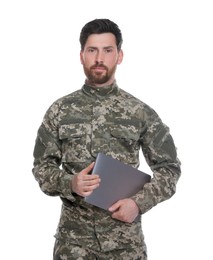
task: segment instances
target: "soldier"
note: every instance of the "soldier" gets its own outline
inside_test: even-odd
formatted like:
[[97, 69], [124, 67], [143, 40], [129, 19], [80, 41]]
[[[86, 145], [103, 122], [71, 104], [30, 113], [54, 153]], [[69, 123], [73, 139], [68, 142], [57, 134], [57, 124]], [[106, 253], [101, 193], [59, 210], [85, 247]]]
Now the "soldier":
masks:
[[[85, 83], [81, 89], [59, 99], [52, 104], [46, 113], [38, 132], [34, 150], [34, 164], [33, 173], [43, 192], [51, 196], [59, 196], [62, 201], [61, 215], [55, 237], [54, 260], [85, 259], [147, 259], [147, 252], [142, 229], [140, 216], [159, 203], [170, 198], [176, 192], [176, 185], [180, 175], [180, 162], [177, 157], [176, 150], [172, 137], [169, 132], [169, 128], [163, 123], [156, 112], [146, 104], [118, 87], [115, 78], [116, 66], [121, 63], [123, 58], [122, 43], [122, 35], [118, 26], [113, 22], [107, 19], [96, 19], [87, 23], [82, 29], [80, 36], [81, 51], [80, 58], [86, 77]], [[139, 153], [141, 147], [145, 158], [153, 173], [152, 181], [146, 184], [143, 189], [132, 197], [120, 200], [110, 207], [107, 211], [91, 205], [84, 201], [84, 197], [92, 193], [100, 184], [99, 175], [89, 174], [93, 167], [97, 154], [102, 152], [134, 167], [139, 167]]]

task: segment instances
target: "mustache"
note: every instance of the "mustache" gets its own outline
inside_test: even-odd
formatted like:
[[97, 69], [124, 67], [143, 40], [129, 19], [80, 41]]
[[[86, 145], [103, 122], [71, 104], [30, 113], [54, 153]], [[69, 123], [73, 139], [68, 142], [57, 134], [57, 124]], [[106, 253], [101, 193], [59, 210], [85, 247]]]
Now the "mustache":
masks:
[[107, 70], [108, 69], [107, 66], [104, 65], [100, 63], [98, 63], [90, 67], [92, 69], [99, 68], [103, 68]]

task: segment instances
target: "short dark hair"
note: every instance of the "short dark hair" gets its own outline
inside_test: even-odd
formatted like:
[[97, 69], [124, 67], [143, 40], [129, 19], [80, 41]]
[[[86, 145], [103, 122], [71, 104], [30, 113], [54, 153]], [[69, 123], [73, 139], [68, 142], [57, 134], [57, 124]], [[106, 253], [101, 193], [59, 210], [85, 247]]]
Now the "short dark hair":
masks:
[[81, 49], [82, 50], [83, 50], [85, 46], [87, 40], [90, 35], [93, 34], [111, 33], [115, 35], [117, 48], [119, 51], [121, 48], [122, 42], [123, 42], [121, 30], [119, 28], [117, 24], [112, 21], [108, 19], [95, 19], [85, 24], [81, 31], [79, 41], [80, 39]]

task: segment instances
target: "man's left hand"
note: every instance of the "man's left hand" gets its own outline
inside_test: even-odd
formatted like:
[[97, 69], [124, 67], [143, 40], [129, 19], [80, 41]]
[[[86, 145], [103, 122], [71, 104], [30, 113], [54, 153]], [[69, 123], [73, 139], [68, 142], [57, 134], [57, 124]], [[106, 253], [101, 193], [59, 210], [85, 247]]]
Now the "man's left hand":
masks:
[[123, 199], [118, 201], [112, 205], [109, 209], [110, 212], [112, 212], [112, 218], [125, 222], [130, 223], [132, 223], [138, 215], [139, 213], [139, 208], [135, 202], [131, 199], [126, 198], [128, 199]]

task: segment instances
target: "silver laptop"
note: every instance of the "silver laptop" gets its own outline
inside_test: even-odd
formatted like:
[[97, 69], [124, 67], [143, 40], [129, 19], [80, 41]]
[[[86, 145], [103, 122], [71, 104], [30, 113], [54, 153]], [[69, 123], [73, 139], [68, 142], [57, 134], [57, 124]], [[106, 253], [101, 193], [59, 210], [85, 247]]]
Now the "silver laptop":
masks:
[[134, 195], [141, 190], [142, 190], [144, 185], [151, 180], [151, 176], [135, 168], [109, 156], [102, 153], [99, 153], [96, 160], [92, 173], [99, 175], [101, 179], [100, 186], [93, 191], [92, 194], [84, 198], [85, 201], [91, 204], [106, 210], [113, 204], [117, 201], [121, 199], [128, 198]]

